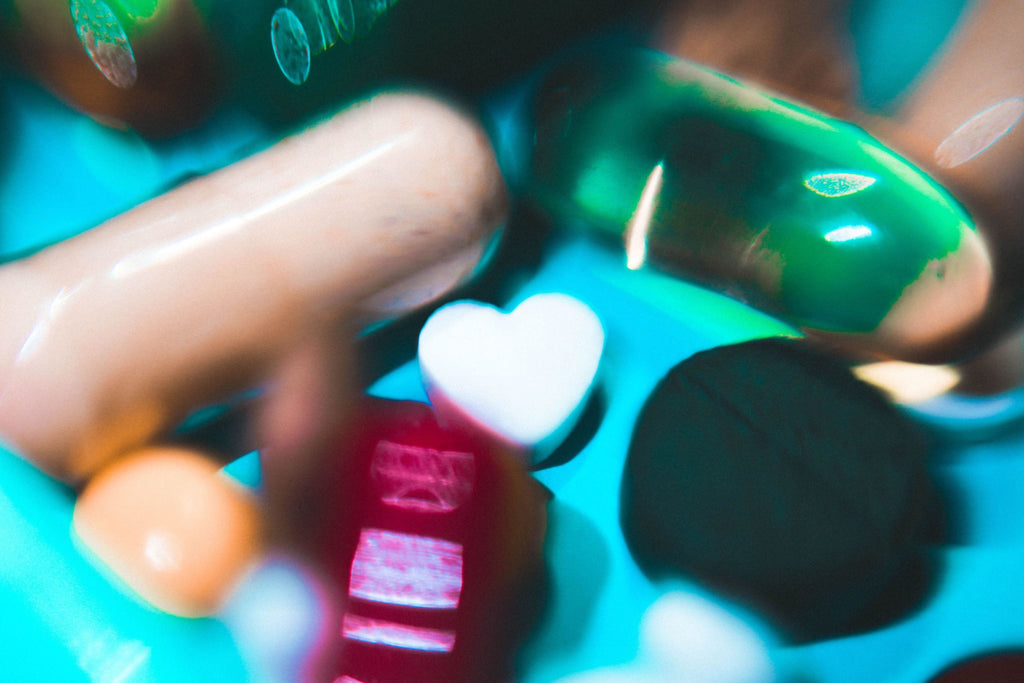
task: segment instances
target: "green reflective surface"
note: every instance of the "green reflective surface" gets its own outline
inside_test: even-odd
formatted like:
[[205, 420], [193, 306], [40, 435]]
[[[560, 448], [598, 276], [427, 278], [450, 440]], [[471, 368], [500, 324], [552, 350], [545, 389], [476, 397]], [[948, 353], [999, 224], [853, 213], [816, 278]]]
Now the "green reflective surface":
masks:
[[158, 0], [108, 0], [109, 4], [112, 8], [119, 8], [129, 17], [135, 19], [146, 19], [152, 17], [157, 11], [160, 5], [167, 5], [166, 1], [162, 3]]
[[874, 331], [907, 289], [930, 268], [943, 278], [943, 261], [956, 255], [970, 220], [957, 203], [927, 177], [855, 126], [753, 89], [701, 67], [654, 52], [626, 50], [581, 57], [555, 68], [540, 86], [530, 106], [536, 131], [527, 192], [558, 223], [571, 223], [622, 241], [628, 267], [651, 266], [702, 282], [805, 328], [854, 333]]

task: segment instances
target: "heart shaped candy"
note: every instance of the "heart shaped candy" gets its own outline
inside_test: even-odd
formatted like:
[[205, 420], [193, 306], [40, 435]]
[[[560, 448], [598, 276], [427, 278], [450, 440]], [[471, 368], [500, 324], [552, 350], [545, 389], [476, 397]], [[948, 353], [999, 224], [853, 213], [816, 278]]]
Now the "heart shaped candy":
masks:
[[456, 301], [438, 309], [426, 322], [419, 336], [419, 364], [432, 402], [445, 419], [468, 421], [531, 453], [535, 462], [544, 458], [568, 435], [577, 420], [593, 386], [604, 346], [604, 329], [594, 312], [582, 302], [563, 293], [533, 295], [508, 314], [490, 305], [472, 301]]

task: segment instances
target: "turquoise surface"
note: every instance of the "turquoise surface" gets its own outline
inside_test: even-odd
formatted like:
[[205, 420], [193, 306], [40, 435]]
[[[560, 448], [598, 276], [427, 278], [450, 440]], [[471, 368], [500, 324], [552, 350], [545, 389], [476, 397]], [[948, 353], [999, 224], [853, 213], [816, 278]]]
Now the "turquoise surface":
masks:
[[214, 619], [191, 620], [169, 616], [143, 603], [113, 577], [99, 569], [77, 541], [71, 527], [74, 493], [35, 470], [7, 449], [0, 447], [0, 598], [0, 657], [4, 681], [207, 681], [244, 680], [245, 672], [226, 629]]

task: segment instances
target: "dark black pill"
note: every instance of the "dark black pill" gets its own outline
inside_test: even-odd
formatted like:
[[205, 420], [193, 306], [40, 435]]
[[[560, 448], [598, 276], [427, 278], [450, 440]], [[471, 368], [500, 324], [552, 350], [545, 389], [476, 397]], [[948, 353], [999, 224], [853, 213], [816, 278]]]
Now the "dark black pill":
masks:
[[937, 571], [927, 549], [941, 536], [944, 514], [926, 461], [931, 444], [922, 430], [896, 410], [876, 389], [854, 378], [846, 365], [793, 339], [771, 339], [721, 347], [697, 354], [673, 368], [650, 395], [636, 424], [623, 478], [621, 519], [626, 540], [639, 566], [653, 578], [683, 574], [760, 611], [793, 640], [803, 641], [838, 636], [875, 628], [905, 615], [925, 599]]
[[1024, 680], [1024, 651], [1007, 651], [977, 656], [949, 666], [928, 680], [928, 683], [1018, 683]]

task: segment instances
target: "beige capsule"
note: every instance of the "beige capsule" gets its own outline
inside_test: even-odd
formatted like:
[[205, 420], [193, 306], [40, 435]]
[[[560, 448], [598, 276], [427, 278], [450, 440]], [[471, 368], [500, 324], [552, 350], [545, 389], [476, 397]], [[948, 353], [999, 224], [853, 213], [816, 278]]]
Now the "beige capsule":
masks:
[[168, 447], [151, 447], [119, 459], [94, 476], [77, 500], [73, 518], [74, 530], [83, 543], [118, 576], [148, 602], [169, 613], [190, 617], [206, 616], [219, 608], [231, 589], [260, 554], [262, 519], [254, 496], [219, 471], [218, 464], [195, 451]]
[[475, 120], [448, 104], [420, 93], [384, 93], [370, 98], [254, 156], [157, 197], [81, 235], [0, 270], [0, 438], [52, 475], [79, 482], [117, 454], [143, 446], [195, 408], [257, 384], [311, 325], [362, 314], [367, 307], [390, 316], [434, 298], [470, 275], [505, 217], [508, 200], [490, 141]]

